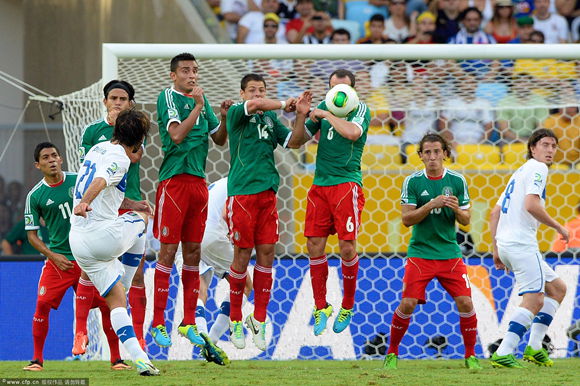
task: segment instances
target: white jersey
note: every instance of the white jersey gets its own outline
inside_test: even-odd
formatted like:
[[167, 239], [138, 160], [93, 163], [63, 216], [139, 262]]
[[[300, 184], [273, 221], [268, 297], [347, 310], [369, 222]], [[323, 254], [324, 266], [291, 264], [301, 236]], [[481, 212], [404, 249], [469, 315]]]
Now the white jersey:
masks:
[[526, 195], [538, 195], [544, 205], [548, 170], [547, 165], [534, 159], [530, 159], [515, 172], [510, 179], [506, 188], [500, 197], [497, 203], [501, 208], [499, 222], [495, 238], [498, 244], [505, 247], [516, 245], [533, 246], [537, 248], [537, 229], [540, 223], [524, 208], [524, 203]]
[[93, 201], [90, 205], [92, 211], [87, 212], [87, 218], [71, 215], [71, 228], [78, 231], [94, 229], [96, 227], [101, 227], [108, 222], [113, 221], [118, 218], [118, 211], [125, 196], [127, 172], [130, 165], [130, 161], [123, 147], [109, 142], [103, 142], [96, 145], [88, 152], [80, 169], [74, 191], [74, 206], [79, 204], [83, 195], [93, 180], [99, 177], [105, 179], [106, 186]]
[[209, 185], [208, 189], [209, 193], [208, 198], [208, 212], [206, 224], [206, 233], [210, 232], [214, 232], [226, 235], [228, 234], [228, 227], [223, 217], [223, 213], [227, 197], [227, 176]]

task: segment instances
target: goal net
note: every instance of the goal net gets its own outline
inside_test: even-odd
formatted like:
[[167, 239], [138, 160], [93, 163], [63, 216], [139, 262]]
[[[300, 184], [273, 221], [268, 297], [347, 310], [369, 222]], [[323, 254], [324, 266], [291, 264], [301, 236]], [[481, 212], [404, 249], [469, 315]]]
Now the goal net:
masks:
[[[143, 194], [153, 203], [159, 168], [163, 157], [156, 120], [156, 100], [161, 90], [170, 86], [169, 59], [180, 52], [191, 52], [199, 59], [199, 83], [217, 112], [223, 99], [238, 100], [241, 76], [254, 71], [265, 76], [269, 98], [285, 99], [307, 89], [313, 91], [315, 103], [323, 100], [331, 71], [343, 67], [356, 74], [359, 98], [368, 104], [372, 118], [362, 162], [365, 205], [357, 249], [361, 258], [354, 319], [349, 329], [340, 334], [328, 332], [320, 338], [313, 335], [311, 313], [313, 304], [306, 247], [303, 234], [307, 192], [312, 183], [317, 146], [315, 138], [298, 151], [277, 149], [275, 153], [281, 180], [279, 193], [280, 235], [275, 264], [275, 278], [269, 310], [268, 350], [261, 354], [248, 339], [246, 350], [235, 350], [224, 335], [219, 343], [232, 359], [340, 359], [377, 358], [385, 353], [391, 319], [401, 295], [404, 260], [411, 231], [402, 225], [400, 213], [400, 189], [405, 176], [422, 167], [415, 146], [425, 131], [440, 131], [454, 142], [453, 154], [446, 167], [460, 171], [467, 179], [472, 207], [471, 226], [458, 228], [458, 239], [465, 255], [478, 321], [478, 356], [489, 356], [494, 343], [504, 335], [511, 314], [519, 302], [512, 275], [494, 270], [490, 250], [491, 241], [487, 225], [489, 214], [513, 171], [526, 160], [526, 138], [535, 127], [551, 127], [559, 136], [561, 148], [550, 173], [546, 195], [548, 212], [562, 224], [576, 217], [580, 187], [578, 159], [580, 116], [577, 109], [579, 88], [577, 62], [580, 46], [495, 45], [433, 46], [394, 45], [384, 46], [303, 46], [106, 44], [103, 48], [103, 78], [87, 88], [62, 96], [67, 161], [70, 171], [78, 169], [77, 152], [83, 127], [104, 115], [102, 86], [111, 79], [125, 79], [135, 87], [137, 108], [148, 114], [154, 125], [141, 168]], [[457, 310], [451, 298], [436, 281], [427, 288], [427, 304], [417, 307], [400, 350], [400, 358], [462, 358], [463, 348]], [[554, 251], [555, 231], [542, 225], [538, 234], [540, 249], [565, 282], [569, 291], [548, 331], [555, 357], [573, 356], [577, 345], [566, 330], [580, 318], [578, 250]], [[174, 345], [166, 350], [156, 346], [147, 332], [152, 318], [154, 263], [148, 262], [145, 273], [148, 301], [145, 327], [149, 353], [156, 359], [187, 359], [198, 356], [189, 343], [176, 334], [182, 314], [182, 297], [178, 273], [174, 269], [167, 314], [168, 326]], [[329, 301], [338, 307], [342, 294], [337, 237], [330, 237], [327, 251], [331, 254], [328, 285]], [[229, 167], [229, 150], [210, 143], [207, 167], [207, 183], [227, 175]], [[208, 321], [210, 327], [228, 290], [227, 283], [214, 280], [209, 290]], [[100, 339], [97, 314], [91, 316], [89, 359], [107, 356], [106, 339]], [[290, 125], [294, 116], [283, 114], [282, 120]], [[243, 312], [252, 310], [252, 295]]]

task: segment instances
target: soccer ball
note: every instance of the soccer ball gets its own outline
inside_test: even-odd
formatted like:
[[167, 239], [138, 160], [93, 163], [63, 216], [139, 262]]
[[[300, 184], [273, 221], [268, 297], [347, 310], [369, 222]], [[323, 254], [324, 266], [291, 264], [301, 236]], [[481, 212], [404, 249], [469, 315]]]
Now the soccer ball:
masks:
[[359, 99], [355, 89], [348, 85], [344, 84], [338, 84], [328, 91], [325, 98], [326, 108], [334, 115], [341, 118], [346, 117], [351, 112], [356, 109], [359, 103]]

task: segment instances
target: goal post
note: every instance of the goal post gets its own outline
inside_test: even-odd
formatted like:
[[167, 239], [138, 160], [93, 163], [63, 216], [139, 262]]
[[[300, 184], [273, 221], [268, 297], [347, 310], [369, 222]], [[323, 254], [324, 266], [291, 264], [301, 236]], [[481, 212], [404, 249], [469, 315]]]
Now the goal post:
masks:
[[[216, 112], [223, 99], [239, 100], [240, 78], [251, 71], [265, 75], [269, 98], [284, 99], [308, 89], [313, 91], [315, 104], [324, 98], [330, 73], [339, 67], [355, 72], [359, 97], [370, 107], [372, 119], [362, 164], [363, 186], [366, 202], [357, 248], [361, 258], [355, 314], [351, 328], [343, 334], [327, 333], [323, 339], [314, 336], [309, 326], [312, 298], [303, 232], [307, 192], [312, 182], [317, 147], [315, 140], [296, 151], [276, 149], [275, 154], [281, 177], [279, 203], [281, 240], [276, 250], [275, 277], [269, 316], [272, 323], [267, 335], [269, 344], [264, 359], [337, 359], [376, 358], [383, 352], [392, 315], [399, 300], [402, 286], [403, 263], [411, 231], [401, 224], [399, 201], [403, 178], [422, 167], [416, 152], [416, 138], [423, 129], [452, 131], [456, 142], [452, 160], [445, 165], [464, 174], [470, 190], [472, 218], [470, 226], [457, 232], [468, 267], [475, 308], [479, 316], [477, 355], [489, 356], [489, 346], [505, 333], [510, 315], [518, 303], [513, 277], [495, 270], [489, 253], [491, 240], [487, 226], [488, 216], [513, 171], [525, 161], [526, 145], [507, 136], [508, 129], [523, 136], [530, 127], [551, 125], [571, 151], [563, 152], [550, 172], [546, 205], [549, 213], [563, 223], [575, 217], [580, 187], [578, 153], [573, 153], [577, 138], [557, 117], [557, 112], [580, 105], [578, 84], [580, 45], [290, 45], [104, 44], [102, 48], [102, 78], [84, 89], [59, 97], [64, 103], [63, 117], [69, 170], [77, 170], [77, 152], [83, 127], [104, 115], [102, 86], [112, 79], [123, 79], [134, 85], [137, 107], [151, 118], [153, 125], [141, 169], [143, 194], [154, 202], [158, 168], [163, 157], [156, 120], [156, 100], [160, 92], [169, 85], [169, 59], [182, 52], [194, 53], [200, 65], [199, 83]], [[461, 357], [463, 349], [455, 305], [437, 282], [428, 286], [428, 304], [418, 308], [401, 348], [402, 358]], [[561, 357], [573, 355], [574, 344], [565, 331], [580, 315], [579, 281], [579, 255], [572, 252], [550, 253], [556, 232], [543, 226], [539, 232], [540, 249], [568, 285], [568, 294], [547, 333], [557, 349], [553, 355]], [[175, 345], [171, 350], [160, 349], [147, 337], [149, 353], [156, 359], [186, 359], [198, 355], [176, 333], [182, 295], [178, 277], [173, 276], [168, 305], [169, 328]], [[206, 170], [208, 183], [227, 175], [229, 168], [229, 149], [211, 143]], [[330, 254], [329, 300], [338, 307], [341, 294], [341, 277], [336, 236], [330, 238], [328, 250]], [[227, 282], [210, 287], [208, 318], [210, 326], [218, 312], [219, 301], [227, 295]], [[219, 343], [234, 360], [258, 357], [258, 351], [238, 351], [223, 337]], [[146, 276], [148, 303], [153, 304], [153, 270], [148, 262]], [[101, 352], [104, 340], [94, 339], [91, 354]], [[525, 97], [526, 102], [515, 107], [509, 96]], [[294, 116], [282, 114], [281, 119], [290, 126]], [[152, 306], [147, 309], [146, 328], [150, 322]], [[251, 309], [252, 296], [245, 312]]]

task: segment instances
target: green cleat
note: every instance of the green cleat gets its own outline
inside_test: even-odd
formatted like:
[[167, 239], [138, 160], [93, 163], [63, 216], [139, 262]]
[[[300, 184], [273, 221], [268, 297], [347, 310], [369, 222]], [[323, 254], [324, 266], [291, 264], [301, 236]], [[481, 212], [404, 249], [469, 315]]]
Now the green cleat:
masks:
[[224, 366], [229, 365], [230, 361], [225, 352], [220, 348], [212, 342], [208, 335], [204, 333], [200, 333], [200, 336], [204, 339], [205, 343], [204, 347], [202, 349], [202, 354], [205, 359], [209, 362], [213, 362], [219, 365]]
[[324, 308], [319, 310], [315, 309], [313, 312], [314, 322], [314, 335], [317, 336], [322, 334], [326, 329], [328, 318], [332, 315], [333, 311], [333, 307], [329, 304]]
[[550, 359], [546, 350], [546, 349], [542, 348], [538, 350], [534, 350], [531, 346], [527, 345], [525, 349], [523, 356], [524, 360], [535, 364], [539, 366], [552, 367], [554, 362]]
[[387, 370], [395, 370], [399, 367], [397, 367], [398, 363], [398, 357], [395, 353], [391, 353], [386, 355], [383, 363], [383, 368]]
[[480, 370], [483, 368], [482, 367], [479, 362], [478, 358], [474, 356], [471, 356], [465, 359], [465, 367], [472, 370]]
[[513, 354], [511, 354], [500, 356], [494, 353], [490, 359], [491, 365], [496, 368], [526, 368], [517, 361]]

